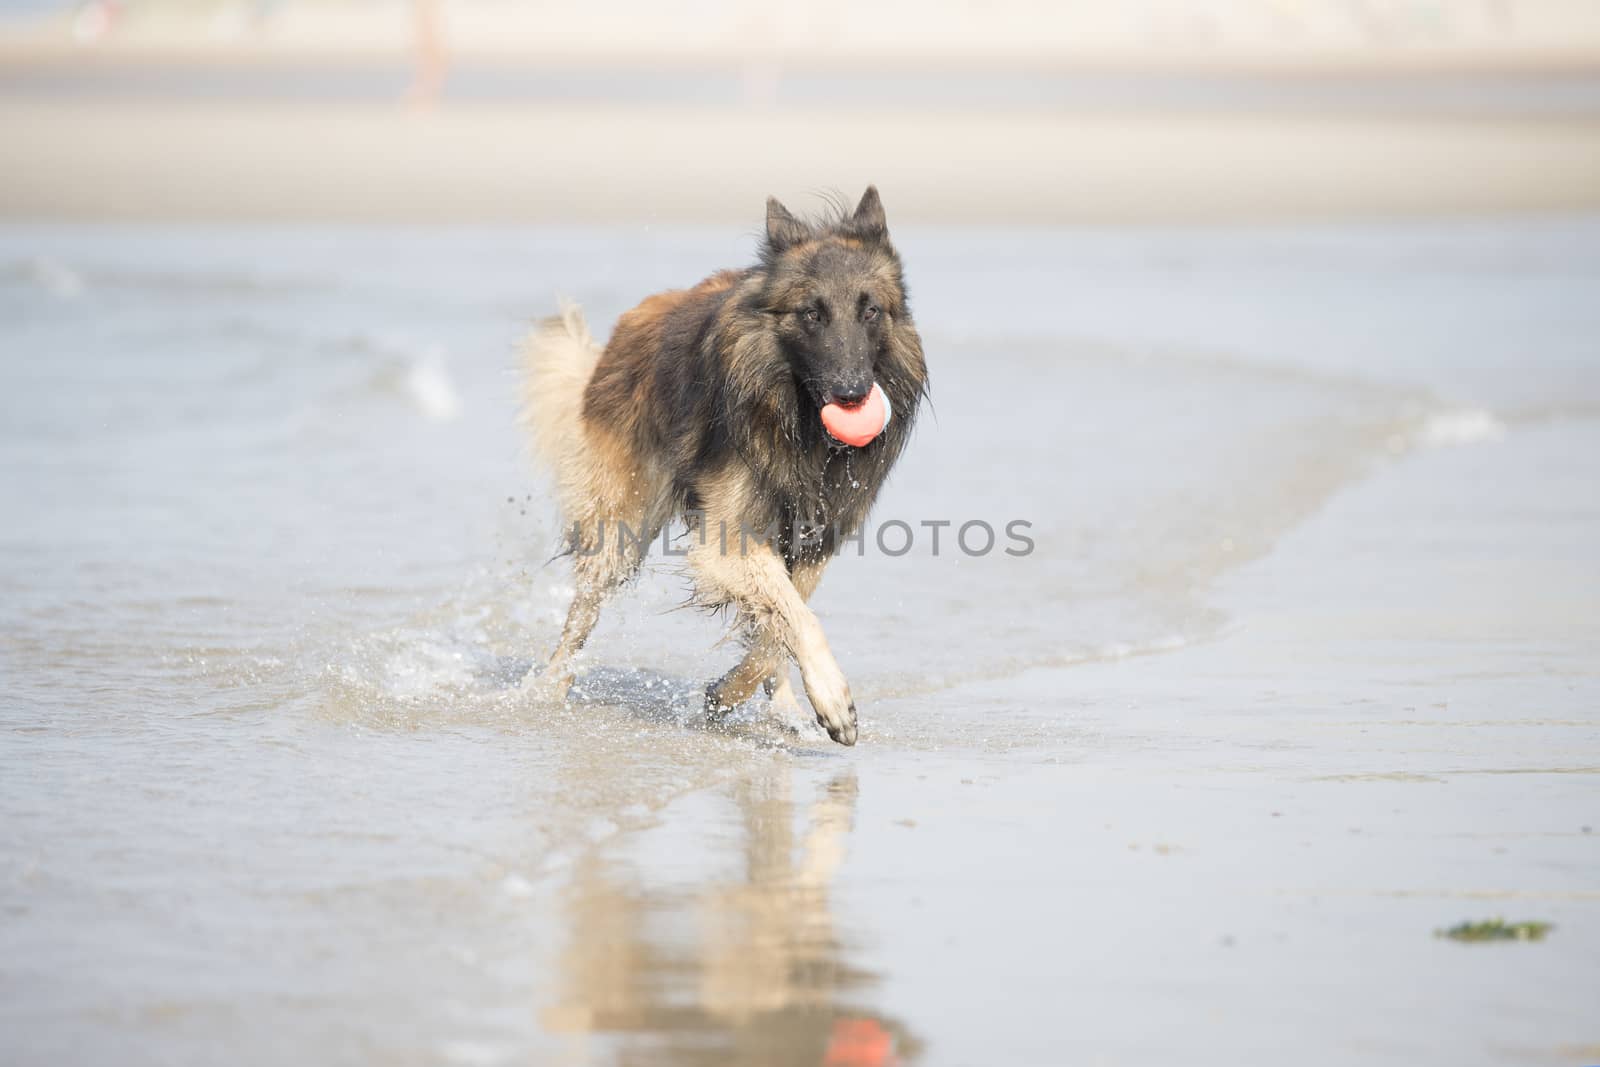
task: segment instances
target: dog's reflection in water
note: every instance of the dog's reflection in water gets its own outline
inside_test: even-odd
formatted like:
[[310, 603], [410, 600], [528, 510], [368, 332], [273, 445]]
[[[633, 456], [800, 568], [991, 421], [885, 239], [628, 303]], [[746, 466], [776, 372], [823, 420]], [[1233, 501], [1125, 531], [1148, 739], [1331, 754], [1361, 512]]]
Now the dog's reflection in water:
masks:
[[[836, 930], [829, 894], [851, 832], [857, 788], [854, 771], [848, 769], [796, 801], [793, 768], [786, 764], [732, 788], [740, 813], [739, 874], [686, 889], [651, 890], [619, 863], [594, 855], [576, 869], [568, 903], [569, 942], [563, 953], [558, 1000], [541, 1014], [546, 1028], [573, 1035], [575, 1060], [693, 1064], [764, 1064], [815, 1067], [872, 1067], [911, 1062], [920, 1048], [903, 1024], [851, 1007], [850, 1000], [873, 984], [876, 976], [853, 964]], [[714, 841], [719, 826], [706, 826], [706, 838]]]

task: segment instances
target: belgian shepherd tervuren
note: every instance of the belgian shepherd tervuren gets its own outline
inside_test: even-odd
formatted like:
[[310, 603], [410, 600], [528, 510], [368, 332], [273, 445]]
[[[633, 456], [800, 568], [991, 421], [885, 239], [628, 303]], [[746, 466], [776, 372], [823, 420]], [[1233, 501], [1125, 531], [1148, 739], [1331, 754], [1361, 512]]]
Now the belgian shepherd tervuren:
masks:
[[[576, 570], [576, 591], [558, 647], [543, 675], [528, 684], [552, 696], [564, 696], [573, 681], [572, 661], [597, 621], [605, 594], [633, 575], [662, 526], [681, 516], [689, 526], [688, 550], [698, 604], [734, 608], [746, 651], [744, 660], [706, 690], [706, 708], [715, 715], [736, 707], [764, 684], [778, 711], [795, 710], [787, 659], [796, 661], [817, 719], [835, 741], [850, 746], [857, 737], [857, 713], [848, 686], [808, 601], [838, 543], [858, 531], [911, 431], [927, 382], [924, 358], [878, 192], [870, 186], [857, 205], [815, 220], [798, 219], [773, 198], [767, 202], [766, 235], [756, 266], [714, 274], [694, 287], [653, 295], [622, 316], [603, 351], [592, 339], [576, 306], [541, 323], [528, 342], [524, 415], [539, 454], [553, 470]], [[875, 412], [859, 446], [845, 445], [834, 431], [870, 406]]]

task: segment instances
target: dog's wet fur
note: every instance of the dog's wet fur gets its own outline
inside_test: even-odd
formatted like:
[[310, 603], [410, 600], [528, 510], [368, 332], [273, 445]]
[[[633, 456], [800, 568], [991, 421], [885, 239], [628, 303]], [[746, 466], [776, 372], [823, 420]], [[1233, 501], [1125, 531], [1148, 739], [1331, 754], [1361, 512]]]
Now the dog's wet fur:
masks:
[[[706, 709], [720, 715], [765, 687], [780, 714], [798, 707], [788, 680], [788, 659], [796, 661], [818, 721], [836, 742], [854, 744], [858, 722], [851, 695], [814, 614], [805, 606], [839, 540], [857, 533], [909, 435], [928, 384], [923, 354], [879, 194], [870, 186], [857, 206], [807, 221], [770, 198], [759, 263], [715, 274], [691, 288], [655, 294], [622, 316], [603, 350], [592, 340], [576, 306], [538, 325], [526, 347], [525, 417], [539, 454], [555, 476], [576, 572], [576, 593], [557, 649], [535, 686], [562, 697], [573, 682], [572, 661], [591, 631], [605, 595], [634, 573], [663, 526], [678, 517], [690, 524], [689, 553], [698, 604], [735, 610], [747, 653], [741, 663], [707, 688]], [[842, 445], [825, 433], [819, 412], [826, 403], [858, 404], [875, 381], [887, 394], [894, 415], [884, 432], [860, 449]]]

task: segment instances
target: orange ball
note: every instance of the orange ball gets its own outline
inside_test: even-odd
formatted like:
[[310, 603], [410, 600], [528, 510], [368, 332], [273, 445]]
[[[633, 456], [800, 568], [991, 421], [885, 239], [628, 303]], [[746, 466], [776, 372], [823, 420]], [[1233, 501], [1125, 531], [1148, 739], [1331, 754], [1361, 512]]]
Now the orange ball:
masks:
[[863, 447], [880, 435], [889, 425], [892, 413], [887, 396], [878, 384], [874, 382], [867, 397], [854, 407], [846, 407], [838, 403], [829, 403], [821, 409], [821, 419], [827, 432], [841, 443], [855, 447]]

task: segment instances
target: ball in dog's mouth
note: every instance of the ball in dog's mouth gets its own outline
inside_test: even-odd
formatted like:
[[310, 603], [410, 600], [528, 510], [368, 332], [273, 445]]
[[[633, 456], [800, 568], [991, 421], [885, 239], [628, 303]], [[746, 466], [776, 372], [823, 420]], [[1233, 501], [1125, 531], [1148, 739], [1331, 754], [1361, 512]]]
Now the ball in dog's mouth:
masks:
[[875, 381], [866, 398], [856, 405], [848, 407], [836, 402], [828, 403], [821, 408], [821, 420], [828, 433], [840, 443], [854, 447], [864, 447], [881, 434], [889, 425], [892, 415], [892, 411], [887, 395]]

